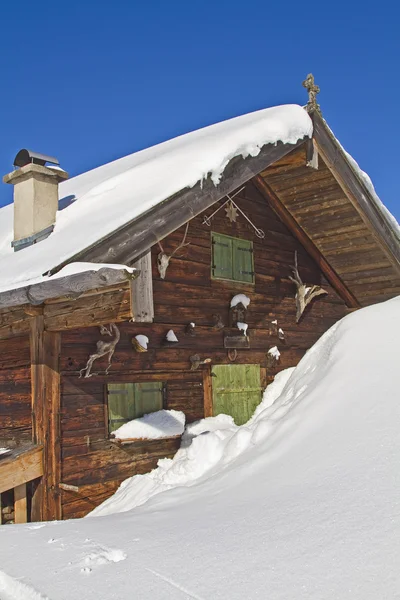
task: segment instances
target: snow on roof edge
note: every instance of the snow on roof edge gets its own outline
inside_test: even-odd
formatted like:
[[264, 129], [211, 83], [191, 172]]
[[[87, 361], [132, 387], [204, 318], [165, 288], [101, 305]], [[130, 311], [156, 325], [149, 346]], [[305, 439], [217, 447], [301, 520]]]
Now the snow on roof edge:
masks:
[[358, 163], [354, 158], [344, 147], [336, 136], [326, 120], [321, 116], [322, 120], [327, 130], [338, 145], [349, 165], [354, 175], [361, 183], [365, 187], [370, 199], [377, 210], [380, 213], [388, 227], [393, 233], [397, 239], [400, 244], [400, 225], [395, 216], [390, 211], [382, 201], [378, 195], [371, 179], [367, 173], [361, 169]]
[[312, 135], [312, 121], [300, 105], [285, 105], [261, 110], [197, 130], [107, 164], [68, 180], [60, 184], [60, 199], [71, 199], [65, 208], [58, 211], [54, 232], [47, 239], [13, 254], [10, 245], [12, 234], [12, 211], [7, 207], [1, 208], [0, 231], [0, 278], [3, 290], [27, 284], [58, 266], [66, 263], [85, 250], [186, 187], [191, 187], [209, 175], [216, 186], [228, 163], [236, 156], [257, 156], [264, 145], [281, 143], [292, 144]]
[[[71, 263], [52, 276], [41, 276], [28, 283], [24, 282], [13, 289], [0, 290], [0, 308], [5, 308], [27, 304], [40, 304], [48, 299], [55, 298], [74, 293], [80, 294], [92, 289], [105, 287], [122, 283], [134, 277], [135, 268], [128, 267], [124, 265], [100, 263], [85, 263]], [[54, 281], [58, 282], [57, 293], [54, 293]], [[86, 276], [86, 282], [82, 277]]]

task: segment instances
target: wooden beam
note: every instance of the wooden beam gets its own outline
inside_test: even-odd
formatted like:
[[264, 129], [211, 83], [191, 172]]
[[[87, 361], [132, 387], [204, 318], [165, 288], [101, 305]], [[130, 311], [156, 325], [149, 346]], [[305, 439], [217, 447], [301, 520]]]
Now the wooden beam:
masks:
[[56, 302], [46, 303], [44, 309], [44, 326], [46, 331], [62, 331], [79, 328], [97, 326], [112, 322], [116, 323], [129, 320], [132, 316], [130, 282], [125, 281], [117, 288], [99, 290], [97, 294], [83, 295], [79, 298], [74, 300], [72, 299]]
[[0, 339], [8, 339], [19, 336], [28, 335], [30, 326], [29, 323], [29, 318], [25, 311], [25, 307], [0, 308]]
[[202, 372], [203, 370], [203, 383], [204, 405], [204, 414], [205, 418], [213, 416], [213, 412], [212, 389], [211, 372], [211, 368], [208, 364], [208, 366], [203, 367]]
[[[304, 144], [307, 138], [303, 138], [294, 144], [285, 144], [281, 143], [265, 145], [257, 156], [244, 158], [240, 156], [234, 157], [229, 163], [225, 169], [220, 183], [216, 187], [210, 177], [190, 188], [186, 188], [162, 202], [110, 235], [100, 240], [96, 244], [74, 256], [68, 261], [113, 262], [130, 265], [152, 247], [157, 241], [161, 240], [192, 219], [203, 212], [213, 204], [251, 179], [257, 174], [296, 148]], [[54, 271], [59, 270], [64, 264], [60, 264]]]
[[318, 265], [326, 278], [331, 285], [339, 295], [346, 303], [347, 307], [359, 308], [360, 304], [353, 294], [348, 289], [340, 278], [308, 236], [283, 204], [261, 176], [256, 176], [253, 180], [260, 192], [264, 195], [275, 212], [298, 240]]
[[400, 276], [400, 241], [384, 212], [378, 206], [370, 191], [359, 175], [351, 165], [342, 148], [322, 118], [317, 112], [313, 114], [314, 136], [319, 153], [340, 186], [389, 259]]
[[26, 482], [14, 488], [14, 520], [16, 524], [23, 523], [27, 523], [27, 495]]
[[24, 286], [18, 288], [5, 291], [0, 293], [0, 307], [11, 307], [29, 304], [36, 306], [41, 304], [47, 299], [63, 297], [78, 297], [88, 290], [107, 287], [126, 282], [132, 275], [124, 268], [119, 269], [104, 267], [97, 270], [90, 270], [62, 277], [58, 277], [50, 278], [40, 283]]
[[32, 426], [33, 442], [43, 445], [43, 477], [34, 494], [32, 501], [32, 520], [52, 520], [61, 518], [61, 503], [58, 488], [61, 477], [60, 452], [60, 378], [59, 367], [60, 343], [60, 333], [44, 331], [44, 315], [39, 315], [31, 318], [31, 333], [30, 337], [31, 357]]
[[134, 281], [131, 282], [131, 296], [133, 320], [136, 322], [153, 322], [154, 316], [153, 287], [152, 270], [151, 251], [149, 251], [138, 260], [133, 266], [141, 273]]
[[43, 449], [41, 445], [22, 452], [9, 458], [3, 458], [0, 463], [0, 493], [4, 492], [11, 489], [40, 477], [43, 475]]

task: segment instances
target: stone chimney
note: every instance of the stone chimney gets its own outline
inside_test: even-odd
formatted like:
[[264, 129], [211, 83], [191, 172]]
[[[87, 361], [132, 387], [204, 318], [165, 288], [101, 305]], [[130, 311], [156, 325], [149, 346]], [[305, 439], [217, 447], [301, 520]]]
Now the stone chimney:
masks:
[[58, 165], [57, 159], [25, 150], [21, 150], [17, 155], [14, 162], [14, 166], [20, 167], [2, 178], [4, 182], [14, 185], [14, 236], [12, 245], [16, 251], [45, 239], [53, 231], [56, 218], [59, 197], [58, 190], [58, 183], [68, 178], [68, 174], [57, 166], [53, 167], [44, 166], [48, 162]]

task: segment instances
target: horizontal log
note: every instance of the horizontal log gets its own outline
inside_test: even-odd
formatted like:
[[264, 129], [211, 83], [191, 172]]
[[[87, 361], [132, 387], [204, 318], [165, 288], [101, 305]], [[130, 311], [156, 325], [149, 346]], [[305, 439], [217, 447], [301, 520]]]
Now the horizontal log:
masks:
[[0, 462], [0, 493], [7, 491], [42, 476], [43, 472], [43, 465], [42, 461], [43, 449], [40, 445], [25, 451], [14, 451], [15, 455], [8, 458], [3, 458]]
[[120, 290], [108, 292], [104, 292], [96, 296], [80, 298], [74, 301], [69, 300], [61, 303], [57, 303], [46, 305], [44, 310], [45, 324], [46, 331], [59, 331], [105, 324], [111, 322], [120, 322], [128, 320], [133, 316], [130, 300], [130, 289], [125, 287]]
[[79, 486], [79, 494], [70, 490], [63, 490], [61, 495], [62, 499], [62, 510], [64, 519], [77, 518], [81, 518], [87, 515], [92, 510], [113, 494], [119, 487], [123, 479], [83, 486]]
[[30, 325], [28, 319], [24, 320], [18, 321], [6, 325], [0, 326], [0, 340], [8, 340], [11, 338], [28, 335], [30, 330]]
[[96, 271], [92, 270], [70, 275], [51, 278], [40, 283], [24, 286], [6, 291], [0, 292], [0, 307], [9, 307], [27, 304], [38, 305], [42, 304], [46, 300], [52, 298], [58, 298], [63, 296], [78, 295], [95, 288], [102, 288], [125, 282], [131, 276], [127, 269], [120, 269], [103, 267]]
[[[144, 474], [156, 468], [159, 458], [172, 458], [176, 452], [172, 452], [168, 455], [164, 455], [156, 456], [136, 462], [131, 461], [123, 463], [111, 464], [106, 462], [104, 466], [100, 467], [88, 468], [85, 457], [82, 463], [76, 465], [77, 471], [71, 470], [70, 472], [63, 474], [63, 482], [71, 484], [81, 486], [110, 481], [118, 479], [122, 480], [137, 474]], [[92, 461], [92, 464], [96, 465], [95, 461]]]

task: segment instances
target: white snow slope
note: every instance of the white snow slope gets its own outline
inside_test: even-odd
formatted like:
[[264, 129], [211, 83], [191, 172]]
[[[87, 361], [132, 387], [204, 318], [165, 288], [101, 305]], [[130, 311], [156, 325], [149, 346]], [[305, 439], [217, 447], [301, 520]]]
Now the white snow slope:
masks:
[[[53, 600], [195, 599], [352, 600], [394, 599], [400, 597], [400, 478], [399, 474], [400, 446], [400, 405], [399, 382], [400, 297], [351, 314], [334, 326], [304, 357], [273, 404], [237, 430], [222, 453], [232, 455], [233, 444], [238, 450], [236, 459], [226, 464], [222, 459], [189, 486], [166, 490], [132, 511], [107, 516], [53, 524], [0, 527], [0, 569], [9, 576], [32, 588], [31, 599], [36, 592]], [[14, 600], [11, 579], [0, 576], [0, 597]], [[214, 440], [215, 431], [199, 437]]]

